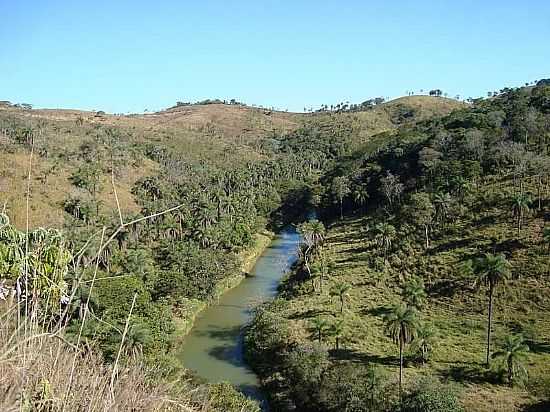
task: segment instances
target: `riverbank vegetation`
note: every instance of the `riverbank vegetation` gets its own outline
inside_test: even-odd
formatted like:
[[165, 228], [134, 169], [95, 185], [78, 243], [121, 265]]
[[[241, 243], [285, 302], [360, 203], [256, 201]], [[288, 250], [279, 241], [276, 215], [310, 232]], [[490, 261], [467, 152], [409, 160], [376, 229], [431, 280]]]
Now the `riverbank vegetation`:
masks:
[[[301, 262], [282, 286], [279, 299], [260, 308], [248, 331], [248, 356], [262, 376], [275, 410], [334, 411], [346, 410], [513, 411], [543, 411], [549, 409], [550, 391], [547, 369], [550, 364], [550, 325], [548, 318], [550, 299], [548, 238], [550, 194], [550, 160], [548, 153], [550, 130], [550, 88], [543, 85], [510, 90], [453, 113], [402, 127], [399, 131], [382, 133], [357, 146], [331, 151], [322, 146], [319, 138], [308, 131], [289, 139], [291, 150], [308, 147], [309, 163], [319, 171], [319, 181], [309, 188], [309, 197], [315, 199], [323, 223], [301, 225], [304, 240]], [[345, 134], [349, 142], [354, 142], [353, 135]]]

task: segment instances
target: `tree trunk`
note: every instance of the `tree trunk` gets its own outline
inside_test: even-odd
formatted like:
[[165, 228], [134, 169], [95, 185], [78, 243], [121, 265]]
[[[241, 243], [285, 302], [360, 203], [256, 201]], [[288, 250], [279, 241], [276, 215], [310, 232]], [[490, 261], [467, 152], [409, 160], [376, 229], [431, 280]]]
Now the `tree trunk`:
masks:
[[344, 297], [342, 296], [340, 296], [340, 302], [341, 304], [340, 311], [341, 315], [343, 313], [344, 301]]
[[399, 396], [401, 400], [402, 389], [403, 375], [403, 340], [402, 336], [400, 336], [399, 341], [399, 353], [400, 361], [399, 380]]
[[542, 210], [542, 204], [541, 206], [542, 196], [542, 176], [540, 175], [538, 175], [538, 209], [539, 211]]
[[335, 341], [336, 350], [338, 351], [339, 349], [339, 338], [340, 337], [336, 336]]
[[486, 362], [486, 366], [489, 367], [490, 363], [490, 350], [491, 336], [492, 320], [493, 298], [493, 285], [489, 285], [489, 296], [488, 319], [487, 337]]
[[340, 220], [343, 220], [343, 201], [344, 200], [340, 199]]
[[425, 225], [425, 235], [426, 245], [426, 249], [429, 249], [429, 238], [428, 229], [428, 225]]

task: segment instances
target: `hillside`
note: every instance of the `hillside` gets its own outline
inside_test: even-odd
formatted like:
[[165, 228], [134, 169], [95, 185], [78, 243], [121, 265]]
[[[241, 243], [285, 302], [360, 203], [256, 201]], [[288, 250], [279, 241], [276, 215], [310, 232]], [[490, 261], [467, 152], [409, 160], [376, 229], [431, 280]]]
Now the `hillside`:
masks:
[[[45, 226], [59, 227], [63, 222], [63, 202], [77, 191], [68, 179], [85, 159], [81, 152], [87, 147], [105, 143], [106, 130], [114, 130], [121, 140], [118, 144], [125, 152], [125, 163], [117, 172], [116, 181], [120, 205], [125, 212], [131, 213], [139, 211], [130, 191], [136, 181], [158, 170], [159, 165], [144, 154], [146, 146], [154, 145], [161, 149], [169, 149], [181, 154], [190, 161], [230, 162], [239, 164], [266, 156], [261, 147], [262, 138], [288, 135], [304, 124], [341, 123], [351, 126], [353, 134], [362, 140], [382, 131], [395, 129], [400, 124], [446, 114], [464, 105], [454, 100], [425, 96], [410, 96], [391, 101], [366, 112], [311, 115], [272, 111], [237, 105], [217, 104], [182, 106], [151, 114], [122, 116], [74, 110], [42, 109], [27, 110], [0, 104], [0, 129], [7, 134], [29, 128], [39, 131], [32, 163], [31, 192], [34, 200], [31, 204], [30, 227]], [[26, 221], [26, 190], [29, 165], [28, 150], [6, 138], [0, 140], [3, 149], [0, 154], [0, 187], [2, 191], [2, 200], [15, 225], [22, 228]], [[116, 206], [110, 182], [111, 175], [102, 175], [98, 197], [104, 210], [112, 210]]]
[[[0, 106], [0, 202], [0, 294], [2, 315], [0, 340], [8, 378], [17, 370], [33, 378], [4, 383], [14, 388], [3, 401], [2, 409], [20, 408], [23, 402], [40, 409], [45, 404], [58, 411], [60, 403], [75, 406], [83, 402], [78, 387], [92, 380], [99, 385], [91, 410], [157, 408], [164, 410], [256, 411], [259, 406], [228, 385], [208, 385], [183, 368], [176, 358], [176, 348], [201, 307], [213, 302], [226, 285], [234, 285], [243, 279], [243, 260], [257, 248], [257, 234], [270, 225], [277, 226], [302, 215], [307, 209], [301, 196], [319, 176], [316, 167], [291, 152], [295, 139], [312, 128], [320, 132], [312, 136], [317, 144], [348, 153], [369, 134], [396, 128], [404, 119], [390, 117], [392, 105], [376, 107], [362, 119], [343, 113], [324, 115], [289, 114], [231, 105], [209, 105], [176, 107], [159, 113], [121, 116], [72, 110], [31, 110], [4, 104]], [[43, 368], [51, 363], [51, 339], [59, 338], [57, 353], [62, 359], [76, 359], [65, 368]], [[144, 388], [130, 393], [124, 376], [130, 376]], [[413, 125], [417, 111], [405, 121]], [[97, 373], [88, 371], [91, 364], [98, 365]], [[21, 345], [23, 357], [13, 351]], [[440, 100], [426, 99], [437, 106]], [[450, 109], [442, 106], [442, 115]]]
[[[308, 188], [321, 220], [299, 225], [304, 238], [301, 260], [280, 289], [279, 299], [257, 310], [256, 317], [248, 332], [249, 358], [254, 363], [272, 400], [274, 410], [329, 411], [351, 410], [372, 411], [546, 411], [550, 408], [550, 384], [547, 371], [550, 361], [550, 228], [549, 87], [515, 89], [442, 117], [430, 119], [376, 136], [370, 143], [352, 152], [348, 150], [320, 170], [320, 179]], [[298, 152], [308, 146], [317, 158], [333, 158], [333, 148], [314, 144], [306, 131], [290, 147]], [[400, 377], [400, 360], [404, 364], [402, 384]]]

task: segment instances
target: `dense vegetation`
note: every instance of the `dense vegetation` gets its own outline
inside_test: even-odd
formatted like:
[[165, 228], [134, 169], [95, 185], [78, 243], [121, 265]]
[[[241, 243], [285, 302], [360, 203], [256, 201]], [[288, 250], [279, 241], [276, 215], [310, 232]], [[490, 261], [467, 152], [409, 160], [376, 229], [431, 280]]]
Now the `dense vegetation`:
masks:
[[549, 282], [550, 255], [549, 251], [550, 161], [548, 154], [550, 131], [550, 87], [541, 86], [506, 90], [491, 99], [478, 101], [471, 107], [375, 136], [357, 148], [353, 134], [345, 130], [336, 147], [326, 142], [314, 127], [290, 136], [287, 146], [291, 152], [306, 152], [303, 161], [320, 175], [318, 181], [312, 184], [306, 197], [313, 199], [326, 226], [316, 221], [300, 225], [304, 238], [300, 263], [282, 287], [279, 299], [258, 309], [248, 333], [249, 358], [256, 366], [277, 410], [414, 410], [431, 411], [480, 410], [547, 410], [550, 394], [547, 368], [550, 363]]
[[[248, 356], [260, 372], [276, 408], [306, 410], [389, 410], [401, 407], [406, 410], [470, 410], [476, 400], [462, 390], [461, 383], [472, 383], [474, 390], [495, 384], [507, 396], [523, 384], [522, 404], [542, 402], [548, 391], [543, 364], [548, 362], [548, 232], [548, 119], [550, 94], [546, 86], [508, 91], [469, 108], [448, 99], [427, 97], [386, 103], [372, 101], [369, 106], [295, 117], [211, 101], [200, 106], [216, 116], [242, 116], [229, 125], [203, 117], [198, 124], [183, 123], [176, 109], [148, 117], [74, 113], [50, 113], [10, 107], [0, 110], [1, 185], [4, 189], [0, 242], [0, 294], [5, 305], [0, 343], [9, 365], [33, 377], [12, 383], [6, 408], [24, 399], [29, 408], [51, 410], [83, 404], [76, 388], [90, 380], [98, 381], [97, 408], [178, 410], [257, 410], [258, 406], [227, 385], [205, 385], [180, 367], [173, 354], [198, 309], [243, 278], [243, 261], [260, 231], [301, 219], [314, 209], [321, 220], [299, 225], [304, 241], [299, 264], [283, 286], [279, 300], [259, 308], [247, 336]], [[39, 366], [50, 364], [53, 347], [69, 362], [64, 370]], [[490, 300], [473, 291], [474, 278], [487, 288]], [[502, 371], [485, 369], [485, 363], [506, 365]], [[138, 381], [140, 390], [129, 396], [131, 379]], [[427, 376], [413, 386], [411, 373]], [[485, 321], [493, 324], [494, 333], [486, 336]], [[204, 113], [191, 104], [194, 120]], [[459, 371], [458, 355], [467, 363]], [[97, 364], [97, 374], [84, 372]], [[3, 375], [15, 376], [12, 368]], [[506, 279], [513, 288], [504, 289]]]
[[[17, 113], [9, 112], [2, 120], [2, 155], [10, 161], [20, 155], [29, 159], [26, 202], [26, 228], [33, 224], [35, 206], [33, 187], [37, 181], [46, 186], [53, 178], [71, 186], [57, 204], [64, 212], [62, 232], [51, 232], [53, 246], [49, 246], [50, 229], [38, 228], [32, 232], [19, 231], [10, 223], [8, 215], [14, 208], [10, 198], [5, 199], [0, 248], [2, 299], [12, 296], [6, 310], [20, 312], [16, 322], [8, 323], [17, 337], [22, 318], [26, 327], [21, 341], [28, 339], [27, 320], [38, 334], [40, 324], [48, 335], [63, 336], [69, 350], [93, 349], [108, 364], [128, 363], [137, 360], [155, 371], [149, 376], [186, 382], [189, 378], [179, 365], [173, 354], [178, 338], [187, 331], [201, 302], [207, 302], [223, 291], [223, 284], [233, 284], [243, 276], [241, 266], [243, 253], [254, 246], [256, 233], [264, 229], [268, 223], [277, 224], [277, 211], [295, 187], [301, 184], [295, 177], [306, 178], [307, 174], [293, 158], [264, 158], [238, 153], [238, 161], [226, 162], [227, 158], [213, 160], [187, 152], [186, 147], [158, 144], [158, 135], [141, 138], [133, 130], [89, 124], [81, 116], [63, 132], [56, 123], [30, 121]], [[223, 400], [205, 400], [214, 411], [216, 402], [224, 403], [220, 410], [257, 409], [229, 386], [219, 388]], [[64, 142], [59, 133], [75, 133], [85, 135], [76, 142]], [[54, 397], [63, 397], [64, 385], [57, 381], [57, 387], [49, 389]], [[4, 176], [11, 177], [14, 170], [4, 170]], [[217, 386], [212, 386], [206, 393], [218, 390]]]

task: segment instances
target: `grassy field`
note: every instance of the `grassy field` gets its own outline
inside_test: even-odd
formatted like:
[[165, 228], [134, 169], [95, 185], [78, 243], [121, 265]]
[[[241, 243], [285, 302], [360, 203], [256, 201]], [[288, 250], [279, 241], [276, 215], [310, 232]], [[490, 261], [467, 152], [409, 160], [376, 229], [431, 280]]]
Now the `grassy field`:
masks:
[[[467, 411], [518, 411], [546, 396], [549, 381], [550, 351], [550, 282], [547, 274], [550, 269], [550, 252], [541, 243], [541, 232], [546, 216], [534, 210], [519, 237], [511, 215], [503, 215], [501, 207], [488, 208], [481, 218], [467, 219], [433, 240], [427, 251], [411, 250], [411, 255], [390, 255], [386, 265], [375, 262], [381, 251], [367, 229], [373, 226], [373, 217], [354, 217], [333, 223], [326, 237], [324, 249], [336, 265], [320, 292], [319, 284], [313, 292], [310, 280], [297, 283], [292, 275], [283, 288], [282, 295], [286, 303], [277, 307], [290, 323], [294, 338], [299, 341], [313, 341], [312, 320], [319, 316], [331, 322], [343, 316], [345, 328], [340, 351], [332, 351], [333, 358], [347, 361], [380, 365], [396, 379], [398, 372], [398, 347], [385, 335], [382, 315], [385, 308], [400, 301], [400, 283], [412, 275], [421, 276], [425, 281], [429, 299], [427, 305], [422, 311], [422, 320], [436, 328], [437, 336], [431, 359], [425, 366], [409, 354], [405, 374], [405, 384], [414, 384], [420, 375], [435, 375], [443, 381], [459, 385], [461, 400]], [[525, 386], [511, 388], [501, 382], [501, 376], [494, 363], [490, 371], [484, 367], [487, 323], [487, 300], [485, 287], [474, 289], [473, 280], [460, 277], [458, 269], [461, 261], [490, 244], [497, 251], [509, 251], [512, 268], [512, 280], [498, 287], [494, 311], [493, 350], [498, 350], [505, 336], [511, 333], [522, 333], [531, 349], [525, 364], [530, 378]], [[497, 203], [511, 181], [488, 181], [480, 190], [486, 193], [483, 204]], [[344, 312], [341, 316], [339, 299], [329, 296], [330, 285], [346, 281], [351, 287], [345, 301]], [[327, 336], [326, 343], [332, 347], [335, 341]], [[549, 406], [543, 403], [540, 409], [526, 409], [543, 411]]]

